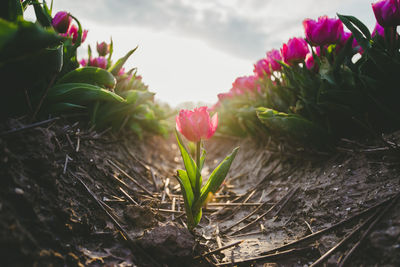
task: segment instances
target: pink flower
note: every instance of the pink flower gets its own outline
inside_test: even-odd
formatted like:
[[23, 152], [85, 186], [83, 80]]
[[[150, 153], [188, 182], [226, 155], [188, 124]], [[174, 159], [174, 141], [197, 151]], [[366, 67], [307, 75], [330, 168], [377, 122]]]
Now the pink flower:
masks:
[[[340, 41], [337, 45], [336, 48], [336, 52], [338, 53], [343, 47], [344, 49], [345, 44], [347, 43], [348, 39], [352, 37], [352, 33], [350, 32], [344, 32]], [[352, 43], [352, 48], [357, 50], [358, 52], [362, 53], [363, 51], [361, 47], [359, 45], [356, 39], [354, 37]]]
[[341, 36], [343, 33], [343, 24], [339, 19], [329, 18], [327, 16], [319, 17], [317, 21], [310, 19], [306, 19], [303, 21], [303, 25], [305, 33], [307, 39], [312, 45], [319, 46], [334, 44], [340, 41]]
[[206, 106], [202, 106], [204, 107], [196, 108], [192, 111], [182, 109], [176, 117], [176, 129], [186, 137], [190, 141], [194, 142], [198, 142], [202, 140], [211, 138], [214, 134], [217, 128], [218, 122], [218, 116], [216, 112], [211, 119]]
[[60, 33], [64, 33], [69, 29], [71, 22], [72, 19], [68, 13], [64, 11], [60, 11], [56, 13], [52, 20], [52, 24], [55, 30]]
[[102, 57], [96, 57], [98, 58], [94, 58], [90, 60], [90, 66], [98, 67], [104, 69], [108, 68], [107, 67], [107, 62], [106, 58]]
[[312, 53], [308, 53], [305, 59], [305, 64], [307, 68], [307, 69], [314, 70], [312, 69], [316, 70], [317, 69], [315, 63], [314, 58]]
[[232, 93], [237, 94], [235, 95], [240, 95], [247, 92], [248, 93], [253, 93], [257, 88], [258, 90], [257, 82], [259, 78], [256, 76], [243, 76], [236, 78], [236, 79], [232, 85], [232, 90], [231, 88]]
[[79, 62], [81, 66], [87, 66], [88, 65], [88, 61], [85, 59], [81, 59]]
[[125, 74], [125, 68], [123, 67], [119, 70], [118, 75], [119, 76], [121, 76]]
[[272, 70], [273, 71], [277, 71], [281, 70], [282, 66], [276, 61], [282, 61], [282, 57], [280, 51], [276, 49], [272, 49], [271, 51], [267, 52], [266, 57], [266, 58], [269, 63]]
[[379, 24], [384, 27], [395, 26], [400, 25], [400, 13], [398, 0], [381, 0], [377, 2], [372, 4], [372, 8], [376, 19]]
[[226, 93], [221, 93], [217, 95], [220, 102], [224, 101], [225, 100], [230, 99], [234, 97], [234, 94], [230, 91]]
[[270, 65], [267, 59], [262, 59], [258, 61], [256, 62], [258, 63], [254, 64], [254, 68], [253, 70], [254, 74], [258, 76], [259, 78], [263, 78], [266, 75], [271, 75]]
[[108, 54], [109, 52], [110, 47], [109, 46], [106, 42], [105, 43], [104, 41], [99, 44], [98, 42], [97, 45], [97, 51], [100, 56], [104, 56]]
[[[78, 27], [76, 25], [72, 24], [69, 28], [67, 32], [62, 34], [59, 34], [62, 36], [72, 38], [72, 43], [75, 43], [77, 41], [78, 35]], [[82, 35], [81, 42], [82, 44], [85, 40], [87, 36], [88, 30], [83, 30]]]
[[289, 39], [288, 43], [283, 45], [281, 49], [281, 54], [283, 59], [285, 63], [289, 64], [289, 65], [302, 62], [305, 58], [309, 51], [308, 45], [307, 45], [306, 41], [302, 38], [298, 38], [294, 37], [294, 38]]
[[372, 33], [372, 35], [373, 39], [376, 35], [377, 34], [382, 37], [384, 37], [385, 33], [384, 35], [384, 28], [378, 23], [376, 23], [374, 29]]

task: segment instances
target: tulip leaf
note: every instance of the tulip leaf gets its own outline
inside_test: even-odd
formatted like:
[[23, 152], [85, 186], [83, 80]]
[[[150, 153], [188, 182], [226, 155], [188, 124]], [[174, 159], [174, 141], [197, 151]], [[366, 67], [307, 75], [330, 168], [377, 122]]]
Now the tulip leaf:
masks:
[[177, 130], [176, 132], [175, 130], [178, 143], [178, 144], [181, 154], [190, 182], [192, 186], [192, 188], [196, 188], [196, 165], [194, 161], [188, 152], [185, 146], [182, 141], [180, 134], [179, 134]]
[[16, 21], [18, 17], [23, 15], [23, 11], [22, 7], [21, 2], [20, 0], [4, 0], [0, 2], [0, 18], [10, 21]]
[[125, 101], [122, 97], [112, 92], [97, 86], [85, 83], [67, 83], [63, 84], [58, 84], [54, 86], [50, 89], [46, 99], [46, 101], [50, 103], [59, 102], [67, 102], [80, 105], [78, 104], [93, 103], [98, 100], [107, 101], [111, 101], [115, 102], [124, 103]]
[[118, 60], [117, 61], [115, 64], [108, 69], [112, 74], [116, 76], [119, 72], [125, 63], [132, 54], [137, 50], [138, 46], [137, 47], [131, 50], [123, 57]]
[[116, 79], [111, 73], [106, 70], [100, 68], [94, 67], [84, 67], [82, 68], [76, 69], [66, 74], [60, 79], [58, 80], [57, 84], [70, 83], [86, 83], [99, 86], [100, 87], [105, 87], [111, 89], [115, 87], [116, 83]]
[[192, 206], [194, 198], [193, 192], [192, 189], [191, 184], [187, 175], [187, 172], [183, 170], [178, 170], [178, 176], [175, 176], [177, 179], [180, 185], [184, 201], [185, 210], [187, 217], [188, 225], [189, 229], [192, 229], [198, 223], [195, 223], [195, 219], [193, 217], [192, 210]]
[[196, 212], [197, 210], [201, 209], [201, 207], [207, 198], [210, 192], [214, 194], [219, 188], [223, 182], [235, 157], [238, 151], [239, 147], [235, 147], [232, 153], [225, 158], [216, 168], [211, 174], [208, 180], [201, 190], [200, 196], [199, 199], [197, 199], [193, 205], [192, 211]]
[[369, 49], [371, 46], [369, 40], [371, 40], [371, 35], [367, 27], [360, 21], [356, 18], [352, 16], [348, 16], [337, 14], [339, 18], [343, 23], [352, 33], [354, 37], [357, 41], [360, 46], [365, 50]]

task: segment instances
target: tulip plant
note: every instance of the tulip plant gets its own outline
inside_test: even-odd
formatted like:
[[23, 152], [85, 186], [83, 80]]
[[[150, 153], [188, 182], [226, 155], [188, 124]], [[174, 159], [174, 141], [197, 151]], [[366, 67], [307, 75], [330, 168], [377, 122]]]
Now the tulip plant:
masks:
[[[45, 118], [51, 115], [65, 114], [73, 111], [87, 117], [90, 124], [100, 130], [108, 128], [118, 131], [122, 129], [130, 129], [141, 138], [144, 132], [151, 132], [159, 134], [167, 134], [164, 111], [154, 102], [154, 93], [150, 92], [134, 68], [126, 72], [123, 67], [128, 58], [135, 52], [136, 48], [128, 52], [125, 56], [114, 62], [111, 57], [113, 50], [112, 40], [109, 44], [105, 42], [97, 43], [97, 58], [92, 55], [90, 45], [88, 51], [88, 59], [83, 59], [78, 62], [77, 50], [85, 40], [88, 33], [82, 26], [78, 19], [66, 11], [59, 11], [52, 15], [52, 7], [48, 7], [45, 0], [31, 0], [27, 1], [13, 0], [4, 0], [0, 4], [0, 80], [8, 86], [7, 97], [0, 98], [0, 117], [28, 115], [32, 119]], [[33, 23], [23, 19], [24, 11], [30, 7], [34, 9], [37, 21]]]
[[[217, 191], [224, 180], [235, 157], [238, 150], [238, 147], [233, 150], [231, 154], [226, 157], [211, 174], [204, 186], [202, 186], [202, 180], [201, 171], [204, 165], [206, 153], [202, 145], [202, 141], [211, 138], [214, 134], [217, 128], [218, 120], [218, 116], [216, 112], [211, 119], [206, 107], [200, 107], [193, 110], [181, 110], [179, 114], [176, 118], [176, 135], [178, 144], [184, 164], [186, 170], [178, 170], [176, 177], [180, 185], [182, 194], [184, 199], [185, 209], [187, 217], [187, 226], [191, 231], [199, 222], [202, 215], [202, 207], [210, 193], [213, 194]], [[187, 140], [196, 144], [195, 155], [195, 159], [193, 159], [183, 142], [180, 133], [185, 136]]]
[[271, 137], [276, 141], [281, 141], [319, 148], [329, 148], [339, 138], [363, 135], [367, 133], [378, 133], [400, 128], [400, 121], [398, 117], [400, 110], [398, 103], [400, 92], [398, 88], [398, 78], [400, 66], [400, 39], [396, 29], [400, 22], [400, 4], [398, 0], [381, 0], [371, 5], [376, 19], [376, 25], [372, 32], [357, 18], [338, 14], [337, 18], [322, 16], [316, 19], [307, 18], [303, 22], [305, 38], [299, 37], [290, 38], [288, 42], [283, 44], [280, 50], [274, 49], [267, 52], [266, 56], [254, 64], [254, 75], [237, 78], [229, 91], [218, 95], [219, 100], [212, 108], [220, 114], [221, 124], [218, 130], [224, 134], [242, 136]]

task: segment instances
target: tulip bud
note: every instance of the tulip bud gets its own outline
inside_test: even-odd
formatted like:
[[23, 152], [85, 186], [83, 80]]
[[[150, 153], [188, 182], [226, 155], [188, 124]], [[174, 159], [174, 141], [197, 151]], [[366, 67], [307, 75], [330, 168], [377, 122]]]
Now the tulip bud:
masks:
[[211, 138], [214, 134], [217, 128], [218, 122], [218, 117], [216, 112], [210, 120], [210, 116], [207, 110], [208, 109], [205, 105], [204, 107], [196, 108], [193, 111], [189, 110], [181, 110], [176, 118], [176, 129], [186, 137], [190, 141], [194, 142], [198, 142], [202, 140]]
[[307, 69], [312, 70], [317, 70], [315, 63], [315, 61], [312, 53], [308, 53], [305, 59], [305, 64], [307, 68]]
[[105, 42], [104, 42], [99, 43], [101, 44], [97, 43], [97, 51], [99, 55], [100, 56], [104, 56], [108, 54], [109, 52], [109, 45]]
[[387, 27], [400, 25], [400, 13], [398, 0], [381, 0], [376, 3], [372, 3], [372, 8], [377, 21], [382, 27]]
[[106, 58], [102, 57], [96, 57], [98, 58], [94, 58], [90, 60], [90, 65], [96, 67], [103, 68], [101, 69], [106, 69], [107, 67], [107, 62]]
[[270, 65], [267, 59], [261, 59], [255, 64], [254, 65], [254, 71], [253, 69], [254, 74], [258, 76], [259, 78], [263, 78], [266, 75], [271, 75]]
[[283, 45], [281, 49], [281, 54], [283, 58], [284, 62], [290, 65], [297, 63], [303, 62], [306, 56], [309, 52], [309, 50], [308, 46], [306, 42], [303, 38], [298, 38], [294, 37], [294, 38], [289, 39], [288, 43]]
[[83, 59], [79, 61], [80, 65], [84, 67], [85, 66], [87, 66], [88, 62], [86, 59]]
[[270, 65], [272, 71], [277, 71], [281, 70], [282, 66], [276, 61], [282, 61], [282, 57], [280, 51], [276, 49], [272, 49], [271, 51], [267, 52], [266, 57], [266, 58]]
[[338, 19], [332, 19], [325, 16], [321, 16], [323, 17], [319, 17], [317, 21], [310, 19], [305, 19], [303, 22], [303, 26], [305, 31], [306, 39], [313, 45], [318, 46], [322, 46], [326, 45], [335, 44], [339, 42], [343, 33], [343, 26], [342, 22]]
[[69, 29], [72, 18], [71, 17], [67, 12], [63, 11], [60, 11], [56, 13], [52, 20], [52, 24], [55, 30], [60, 33], [65, 33]]

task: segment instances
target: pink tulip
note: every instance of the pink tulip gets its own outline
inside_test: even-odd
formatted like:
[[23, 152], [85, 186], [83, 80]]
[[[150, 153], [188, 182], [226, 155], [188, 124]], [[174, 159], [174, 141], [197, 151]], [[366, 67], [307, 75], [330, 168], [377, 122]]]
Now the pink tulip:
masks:
[[[62, 34], [59, 34], [62, 36], [72, 38], [72, 43], [75, 43], [77, 41], [78, 35], [78, 27], [76, 25], [72, 24], [69, 28], [67, 32]], [[87, 36], [88, 30], [83, 30], [82, 35], [81, 42], [82, 44], [85, 40]]]
[[276, 61], [282, 61], [282, 57], [280, 51], [276, 49], [272, 49], [271, 51], [267, 52], [266, 57], [266, 58], [270, 65], [272, 71], [277, 71], [281, 70], [282, 66]]
[[217, 128], [218, 122], [218, 116], [216, 112], [211, 119], [206, 106], [202, 106], [204, 107], [196, 108], [192, 111], [182, 109], [176, 117], [176, 129], [186, 137], [189, 141], [196, 142], [207, 139], [211, 138], [214, 134]]
[[119, 76], [121, 76], [125, 74], [125, 68], [123, 67], [119, 70], [118, 75]]
[[305, 58], [308, 53], [309, 53], [309, 49], [307, 44], [305, 40], [302, 38], [298, 38], [294, 37], [294, 38], [289, 39], [288, 43], [283, 45], [281, 49], [281, 54], [283, 59], [285, 63], [289, 64], [289, 65], [302, 62]]
[[109, 52], [110, 47], [109, 46], [107, 43], [103, 41], [103, 42], [99, 43], [101, 44], [97, 43], [96, 49], [97, 47], [97, 51], [99, 55], [100, 56], [104, 56], [108, 54]]
[[108, 68], [107, 67], [107, 62], [106, 58], [102, 57], [96, 57], [98, 58], [94, 58], [90, 60], [90, 66], [98, 67], [104, 69]]
[[263, 78], [266, 75], [271, 75], [270, 65], [267, 59], [262, 59], [258, 61], [256, 62], [258, 63], [254, 64], [254, 71], [253, 69], [254, 74], [258, 76], [259, 78]]
[[243, 76], [236, 78], [236, 79], [232, 85], [232, 87], [231, 92], [236, 95], [241, 95], [245, 93], [254, 93], [257, 89], [259, 92], [259, 90], [257, 83], [258, 79], [259, 81], [259, 77], [255, 76]]
[[305, 64], [307, 68], [307, 69], [314, 70], [312, 69], [317, 70], [315, 63], [315, 61], [312, 53], [308, 53], [305, 59]]
[[79, 62], [81, 66], [87, 66], [88, 65], [88, 61], [85, 59], [81, 59]]
[[[344, 32], [340, 41], [337, 45], [336, 48], [336, 52], [338, 53], [343, 47], [344, 49], [345, 44], [347, 43], [348, 39], [352, 37], [352, 33], [350, 32]], [[358, 52], [362, 53], [363, 51], [363, 50], [359, 45], [356, 39], [354, 37], [352, 43], [352, 48], [357, 50]]]
[[312, 45], [319, 46], [334, 44], [340, 41], [341, 36], [343, 33], [343, 24], [339, 19], [329, 18], [327, 16], [319, 17], [317, 21], [310, 19], [306, 19], [303, 21], [303, 25], [305, 33], [307, 39]]
[[52, 20], [52, 24], [55, 30], [60, 33], [65, 33], [69, 29], [71, 22], [72, 19], [68, 12], [62, 11], [60, 11], [56, 13]]
[[217, 95], [220, 102], [224, 101], [228, 99], [230, 99], [234, 97], [234, 94], [230, 91], [226, 93], [221, 93]]
[[377, 2], [372, 4], [372, 8], [376, 19], [379, 24], [384, 27], [387, 27], [400, 25], [400, 12], [398, 0], [381, 0]]
[[376, 23], [374, 29], [372, 33], [372, 35], [373, 39], [376, 35], [377, 34], [382, 37], [384, 37], [385, 33], [384, 35], [384, 28], [378, 23]]

